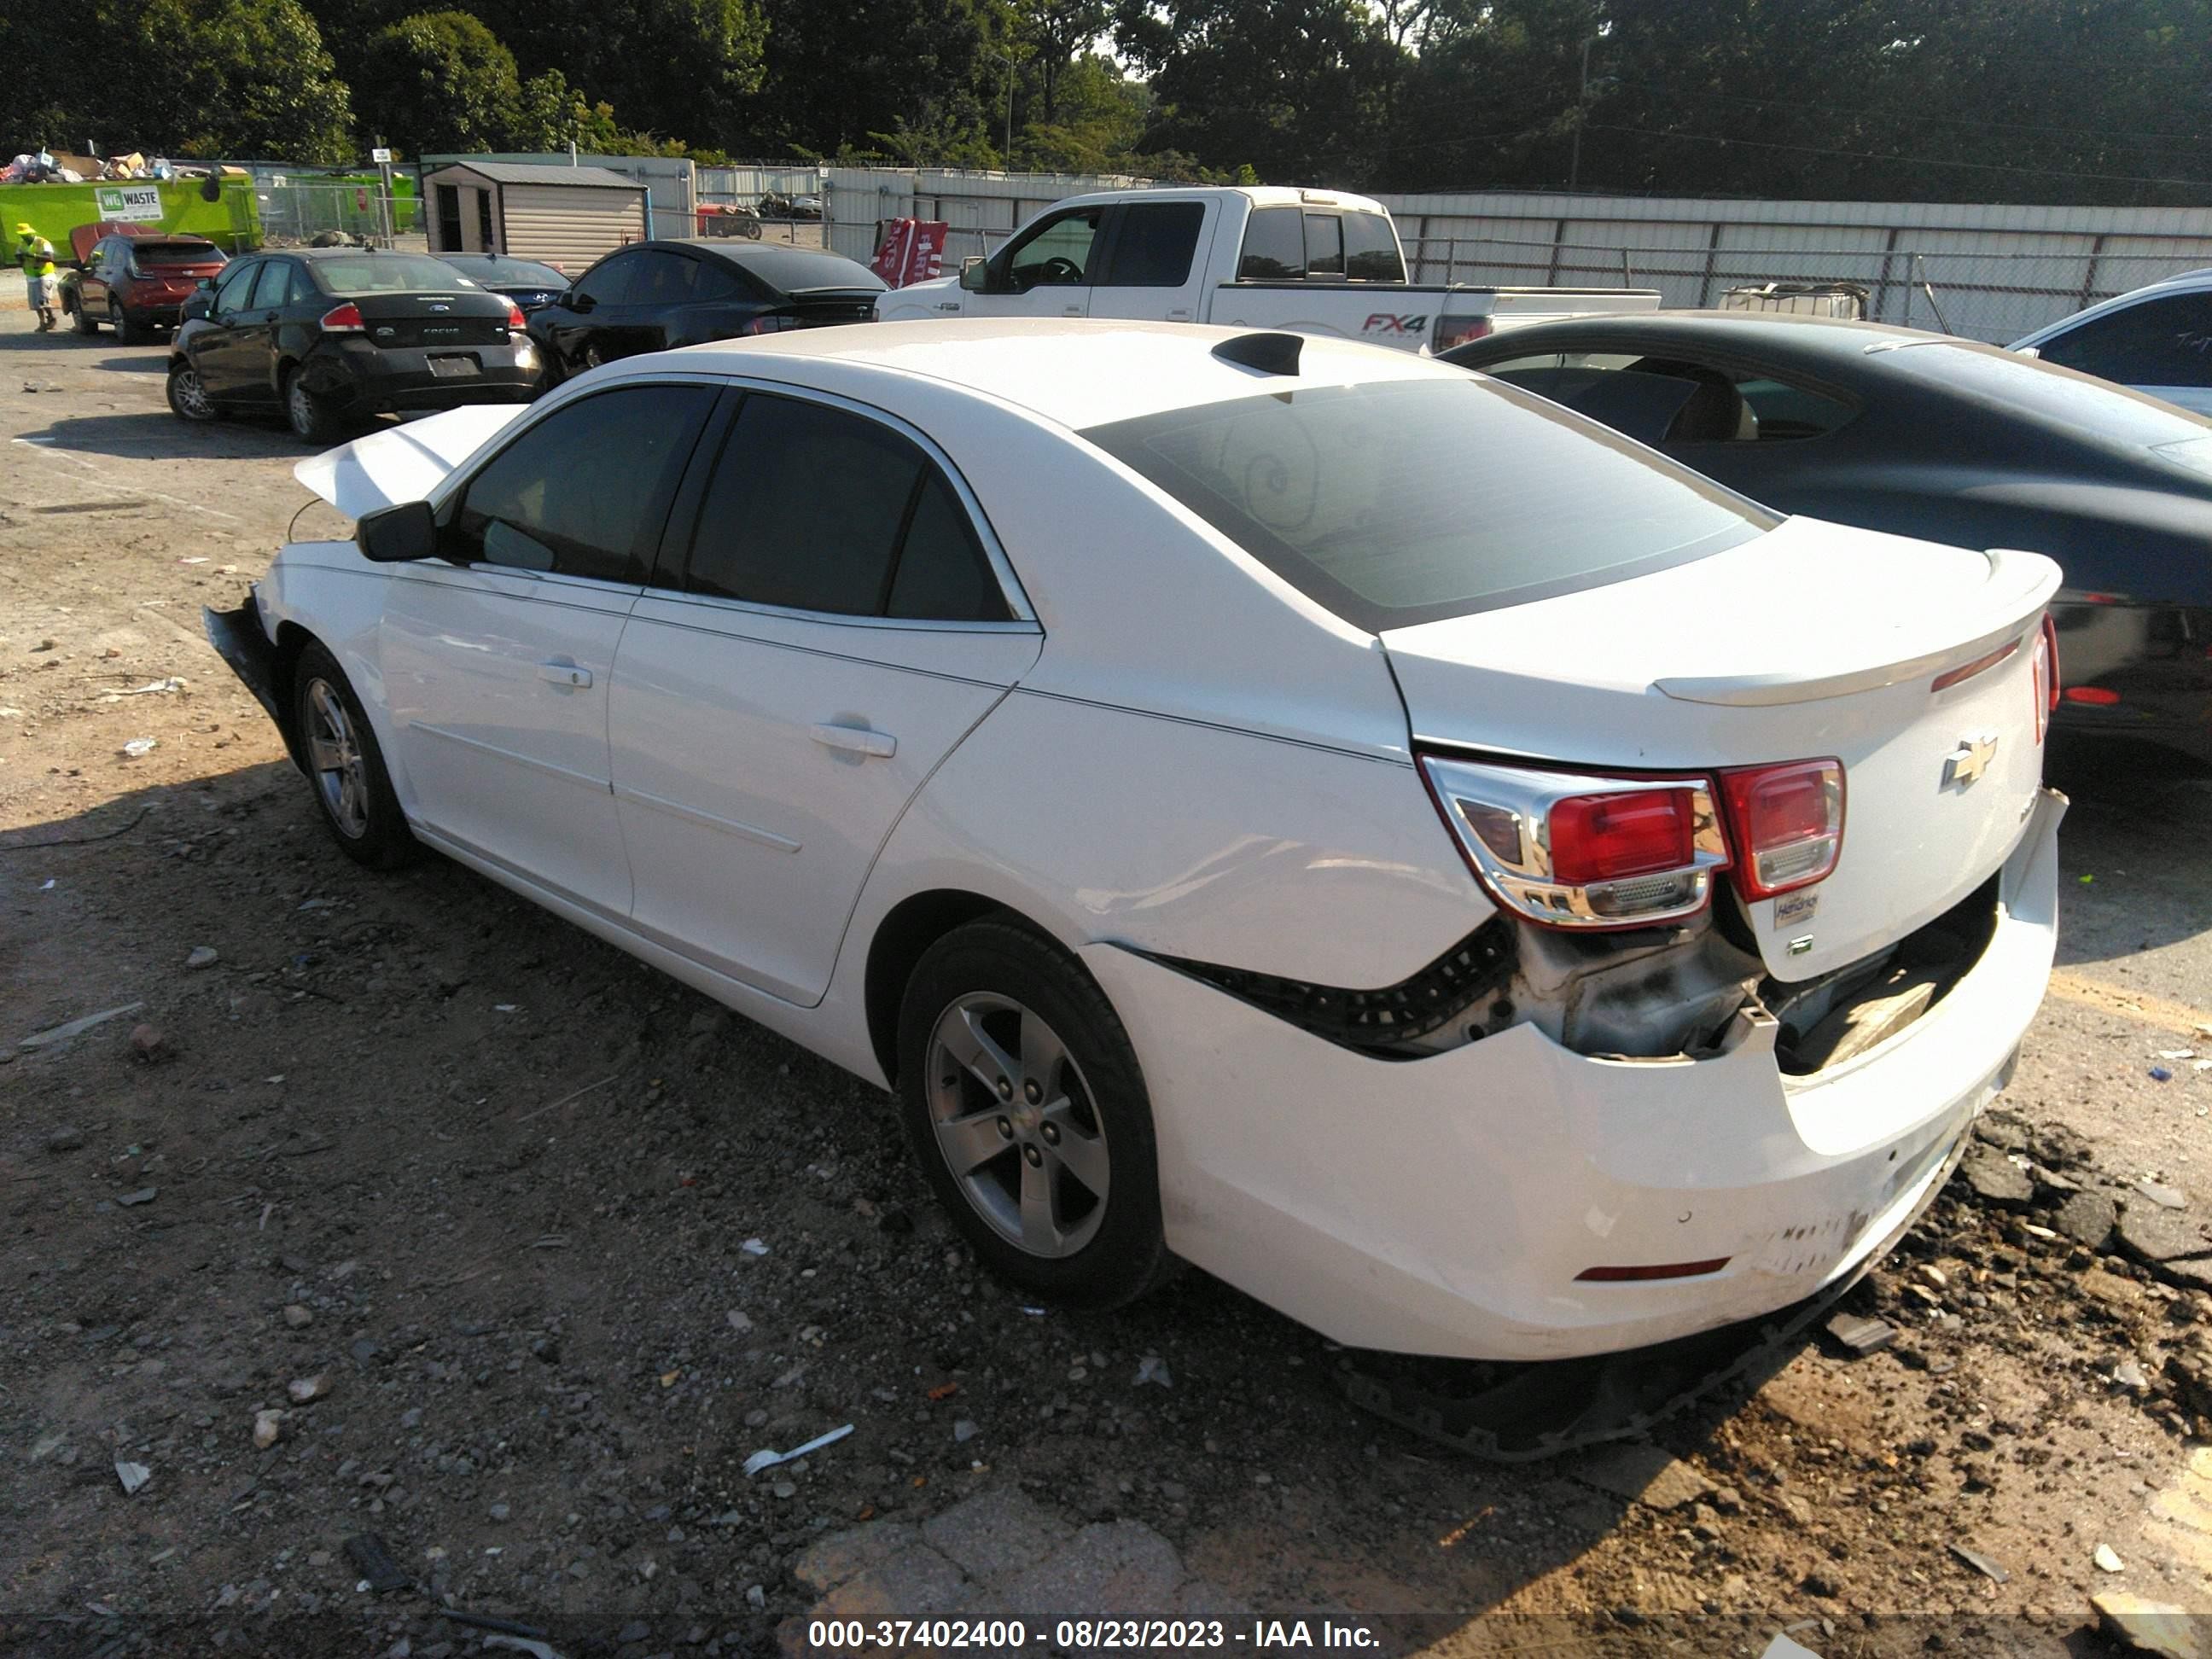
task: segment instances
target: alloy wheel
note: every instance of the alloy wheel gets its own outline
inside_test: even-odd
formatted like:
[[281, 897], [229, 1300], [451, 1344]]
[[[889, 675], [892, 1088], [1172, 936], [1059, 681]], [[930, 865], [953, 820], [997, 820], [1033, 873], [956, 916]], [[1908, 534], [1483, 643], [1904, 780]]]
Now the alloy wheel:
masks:
[[178, 405], [193, 420], [211, 419], [215, 411], [200, 377], [195, 369], [186, 368], [177, 370], [172, 378], [172, 386]]
[[306, 698], [309, 714], [307, 744], [311, 769], [321, 798], [335, 826], [349, 838], [359, 840], [368, 830], [368, 787], [362, 756], [349, 713], [340, 696], [329, 683], [318, 678], [308, 684]]
[[315, 430], [318, 415], [311, 397], [301, 377], [295, 375], [287, 391], [287, 406], [288, 416], [295, 433], [303, 437], [309, 437]]
[[1106, 1137], [1090, 1089], [1066, 1045], [1040, 1015], [1013, 999], [980, 991], [960, 998], [945, 1009], [933, 1029], [927, 1056], [928, 1099], [937, 1146], [969, 1205], [994, 1231], [1030, 1255], [1048, 1258], [1073, 1256], [1092, 1240], [1106, 1215], [1110, 1177]]

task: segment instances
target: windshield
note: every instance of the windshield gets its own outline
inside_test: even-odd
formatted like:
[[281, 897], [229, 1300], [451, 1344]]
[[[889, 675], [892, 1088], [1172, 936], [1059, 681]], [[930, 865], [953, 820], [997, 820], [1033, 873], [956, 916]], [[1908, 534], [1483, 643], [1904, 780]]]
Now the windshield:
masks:
[[1522, 392], [1469, 377], [1297, 390], [1148, 416], [1090, 429], [1082, 434], [1164, 490], [1313, 599], [1357, 626], [1375, 633], [1608, 583], [1702, 557], [1740, 544], [1779, 522], [1759, 507], [1589, 421]]
[[423, 256], [368, 252], [359, 255], [311, 261], [310, 265], [320, 286], [329, 294], [340, 296], [356, 296], [377, 293], [474, 289], [477, 284], [441, 260]]
[[207, 244], [155, 242], [135, 242], [131, 248], [131, 258], [142, 268], [149, 268], [222, 264], [226, 257], [220, 249]]
[[2000, 401], [2029, 414], [2094, 430], [2100, 436], [2123, 443], [2153, 447], [2204, 435], [2212, 423], [2116, 385], [1994, 347], [1916, 339], [1908, 349], [1889, 348], [1878, 359], [1890, 369], [1977, 396]]

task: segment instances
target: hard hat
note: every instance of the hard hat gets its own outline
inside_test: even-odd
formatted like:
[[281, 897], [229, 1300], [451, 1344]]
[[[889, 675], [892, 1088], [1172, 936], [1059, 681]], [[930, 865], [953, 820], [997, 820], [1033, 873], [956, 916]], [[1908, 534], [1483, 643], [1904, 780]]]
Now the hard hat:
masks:
[[26, 222], [19, 222], [15, 227], [16, 233], [22, 236], [29, 236], [34, 234], [33, 226]]

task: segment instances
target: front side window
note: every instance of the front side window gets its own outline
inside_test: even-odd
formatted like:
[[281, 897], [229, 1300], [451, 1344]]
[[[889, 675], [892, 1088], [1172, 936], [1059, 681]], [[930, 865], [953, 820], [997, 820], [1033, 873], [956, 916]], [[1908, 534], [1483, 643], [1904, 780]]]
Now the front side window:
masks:
[[1760, 507], [1540, 398], [1468, 377], [1299, 389], [1146, 416], [1089, 429], [1082, 435], [1140, 474], [1295, 586], [1355, 626], [1374, 632], [1534, 600], [1682, 564], [1739, 544], [1780, 522]]
[[1004, 620], [1006, 606], [959, 500], [928, 458], [906, 437], [860, 415], [800, 400], [756, 394], [748, 397], [719, 457], [686, 570], [686, 587], [693, 592], [804, 611], [936, 620]]
[[1045, 222], [1010, 250], [1006, 269], [1009, 278], [1021, 292], [1039, 285], [1079, 285], [1087, 283], [1091, 255], [1103, 210], [1094, 208], [1072, 212]]
[[617, 254], [600, 263], [574, 284], [574, 296], [600, 306], [627, 304], [635, 276], [639, 273], [647, 255], [641, 252]]
[[233, 315], [244, 309], [258, 276], [269, 262], [245, 260], [230, 267], [218, 282], [211, 306], [211, 314], [221, 316]]
[[2212, 386], [2212, 292], [2157, 297], [2087, 320], [2040, 347], [2041, 360], [2128, 386]]
[[1249, 218], [1237, 275], [1241, 280], [1269, 281], [1302, 280], [1305, 275], [1305, 241], [1302, 211], [1295, 206], [1256, 209]]
[[625, 583], [641, 583], [659, 542], [672, 493], [716, 393], [702, 385], [631, 386], [590, 397], [560, 409], [526, 431], [471, 479], [447, 535], [454, 557], [468, 562]]
[[1123, 208], [1114, 240], [1110, 265], [1099, 280], [1099, 286], [1179, 288], [1188, 281], [1206, 211], [1201, 203], [1135, 204]]

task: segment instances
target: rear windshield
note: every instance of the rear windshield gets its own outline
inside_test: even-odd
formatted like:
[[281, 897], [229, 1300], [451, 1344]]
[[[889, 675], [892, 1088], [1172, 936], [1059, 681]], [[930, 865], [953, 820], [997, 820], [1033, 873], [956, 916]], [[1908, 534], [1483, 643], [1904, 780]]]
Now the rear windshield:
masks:
[[795, 246], [778, 247], [764, 244], [732, 252], [732, 257], [744, 270], [773, 289], [787, 294], [826, 289], [884, 290], [887, 285], [869, 268], [838, 255]]
[[334, 295], [352, 296], [386, 292], [434, 291], [476, 288], [474, 281], [440, 260], [416, 255], [365, 252], [359, 255], [310, 261], [310, 265], [323, 289]]
[[225, 262], [225, 256], [218, 248], [204, 244], [152, 242], [133, 242], [131, 255], [141, 268], [185, 266], [204, 264], [220, 264]]
[[1529, 601], [1685, 563], [1738, 544], [1779, 522], [1759, 507], [1594, 423], [1522, 392], [1470, 378], [1309, 388], [1155, 414], [1089, 429], [1083, 435], [1165, 491], [1319, 604], [1370, 633]]
[[2212, 425], [2172, 406], [2107, 382], [1993, 347], [1939, 341], [1915, 342], [1880, 353], [1881, 362], [1900, 372], [1974, 395], [1999, 400], [2047, 419], [2092, 428], [2105, 438], [2131, 445], [2158, 446], [2204, 435]]
[[550, 265], [519, 259], [441, 256], [441, 260], [481, 284], [517, 285], [533, 284], [550, 289], [563, 289], [568, 285], [569, 277]]

